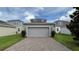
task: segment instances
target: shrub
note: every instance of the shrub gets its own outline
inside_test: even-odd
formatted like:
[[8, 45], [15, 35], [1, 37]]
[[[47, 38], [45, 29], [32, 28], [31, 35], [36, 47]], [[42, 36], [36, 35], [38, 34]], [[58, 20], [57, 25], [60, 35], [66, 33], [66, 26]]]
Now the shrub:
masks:
[[74, 13], [70, 15], [71, 20], [72, 19], [68, 25], [67, 24], [67, 28], [71, 31], [72, 35], [76, 36], [75, 37], [75, 40], [79, 40], [79, 7], [73, 7], [77, 9], [75, 10], [77, 11], [73, 12]]
[[70, 17], [72, 19], [68, 25], [67, 24], [67, 28], [70, 30], [71, 34], [75, 37], [73, 38], [76, 44], [79, 45], [79, 7], [73, 7], [77, 10], [71, 14]]
[[21, 33], [21, 36], [24, 37], [26, 36], [26, 31], [23, 30]]
[[51, 37], [54, 37], [55, 35], [55, 31], [51, 31]]

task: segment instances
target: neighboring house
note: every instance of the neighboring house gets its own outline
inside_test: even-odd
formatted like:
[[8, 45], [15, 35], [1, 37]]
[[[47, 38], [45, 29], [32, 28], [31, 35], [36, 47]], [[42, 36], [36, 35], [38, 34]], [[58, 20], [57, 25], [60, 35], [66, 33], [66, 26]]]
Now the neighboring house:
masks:
[[25, 23], [24, 25], [26, 29], [26, 34], [27, 32], [26, 36], [29, 37], [50, 37], [51, 35], [51, 31], [55, 30], [54, 29], [54, 26], [56, 26], [52, 23], [47, 23], [46, 20], [38, 19], [31, 19], [31, 23]]
[[17, 29], [16, 32], [21, 33], [21, 32], [23, 29], [23, 21], [19, 20], [8, 20], [8, 23], [17, 27], [15, 28]]
[[71, 34], [69, 30], [67, 29], [66, 25], [70, 23], [67, 21], [62, 20], [58, 20], [54, 22], [55, 24], [55, 29], [56, 33], [69, 34]]
[[0, 20], [0, 36], [4, 36], [16, 34], [16, 27], [10, 24], [9, 24], [6, 22]]

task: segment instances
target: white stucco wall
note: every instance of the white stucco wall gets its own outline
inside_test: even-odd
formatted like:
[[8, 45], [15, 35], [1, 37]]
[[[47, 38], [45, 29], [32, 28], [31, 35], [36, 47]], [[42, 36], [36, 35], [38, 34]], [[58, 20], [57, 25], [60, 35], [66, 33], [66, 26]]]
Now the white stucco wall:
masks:
[[65, 28], [61, 28], [60, 33], [65, 34], [71, 34], [71, 33], [68, 29], [64, 27]]
[[[17, 32], [20, 33], [22, 32], [23, 29], [24, 31], [24, 27], [22, 26], [17, 26], [16, 29]], [[18, 31], [18, 27], [19, 29], [20, 31]]]
[[60, 33], [60, 27], [55, 27], [55, 31], [56, 33]]
[[[71, 32], [65, 27], [61, 27], [63, 28], [59, 27], [55, 27], [55, 31], [56, 33], [67, 34], [71, 34]], [[57, 30], [58, 28], [58, 32]]]
[[48, 27], [49, 29], [49, 36], [51, 36], [51, 31], [55, 30], [54, 29], [54, 25], [48, 25], [50, 24], [44, 25], [39, 24], [41, 25], [35, 25], [31, 24], [33, 25], [25, 25], [26, 29], [26, 36], [28, 36], [28, 27]]
[[4, 36], [16, 34], [16, 28], [6, 27], [0, 27], [0, 36]]

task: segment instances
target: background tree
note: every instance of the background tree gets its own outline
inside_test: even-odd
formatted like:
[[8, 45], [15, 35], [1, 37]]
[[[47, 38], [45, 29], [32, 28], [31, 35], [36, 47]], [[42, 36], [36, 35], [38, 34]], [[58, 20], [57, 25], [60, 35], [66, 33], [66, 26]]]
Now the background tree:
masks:
[[70, 22], [67, 26], [67, 27], [71, 32], [72, 35], [74, 35], [76, 40], [79, 40], [79, 7], [74, 7], [76, 10], [73, 14], [69, 15], [72, 20]]

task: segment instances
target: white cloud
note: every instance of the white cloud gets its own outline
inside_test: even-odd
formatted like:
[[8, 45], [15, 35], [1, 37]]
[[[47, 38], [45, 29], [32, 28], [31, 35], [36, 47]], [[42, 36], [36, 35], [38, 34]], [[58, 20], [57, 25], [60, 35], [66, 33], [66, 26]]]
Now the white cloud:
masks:
[[19, 19], [19, 16], [13, 14], [9, 14], [0, 12], [0, 20], [7, 21], [8, 20], [12, 20]]
[[2, 13], [0, 10], [0, 15], [1, 17]]
[[[60, 7], [62, 8], [58, 7], [60, 8], [49, 8], [39, 7], [36, 7], [32, 8], [9, 8], [11, 9], [7, 8], [9, 9], [4, 12], [0, 12], [0, 19], [2, 20], [6, 20], [19, 19], [24, 20], [26, 22], [30, 22], [30, 19], [35, 19], [37, 17], [41, 17], [42, 15], [45, 16], [49, 16], [49, 17], [55, 13], [55, 14], [59, 14], [59, 13], [67, 10], [69, 9], [65, 7], [65, 8]], [[56, 19], [55, 21], [59, 19], [62, 20], [68, 20], [69, 18], [69, 16], [68, 15], [72, 13], [74, 10], [69, 10], [71, 11], [68, 11], [67, 15], [63, 16], [63, 14], [60, 18]], [[53, 22], [54, 20], [49, 20], [49, 18], [47, 22]], [[38, 12], [43, 11], [43, 13], [40, 13]], [[1, 11], [1, 10], [0, 9], [0, 11]]]
[[54, 21], [52, 20], [47, 20], [47, 23], [52, 23]]
[[39, 7], [35, 8], [35, 9], [31, 11], [27, 11], [24, 13], [26, 17], [25, 16], [25, 21], [28, 22], [30, 22], [30, 19], [35, 19], [37, 15], [38, 16], [40, 16], [36, 13], [40, 11], [40, 10], [44, 10], [44, 8], [42, 7]]
[[[48, 20], [48, 22], [54, 22], [58, 20], [70, 21], [72, 19], [68, 16], [71, 14], [76, 11], [76, 9], [73, 9], [69, 10], [66, 14], [61, 16], [58, 18], [54, 20]], [[58, 8], [52, 11], [47, 13], [47, 14], [54, 13], [59, 13], [59, 12], [68, 10], [68, 8]]]
[[57, 13], [57, 14], [64, 11], [68, 9], [67, 7], [62, 8], [62, 7], [57, 8], [59, 7], [55, 8], [49, 8], [45, 9], [48, 11], [42, 15], [48, 15], [52, 14]]
[[68, 16], [61, 16], [59, 19], [59, 20], [70, 21], [72, 19]]
[[31, 13], [27, 11], [28, 12], [25, 12], [26, 17], [25, 18], [25, 22], [30, 22], [30, 19], [35, 19], [35, 15], [34, 15]]
[[59, 20], [70, 21], [72, 19], [68, 16], [71, 14], [74, 14], [72, 13], [76, 11], [76, 9], [71, 9], [73, 10], [68, 11], [66, 15], [60, 17]]
[[58, 21], [56, 20], [61, 20], [70, 22], [71, 18], [70, 19], [69, 15], [65, 15], [67, 16], [62, 16], [54, 21], [52, 22]]
[[34, 11], [36, 12], [43, 11], [45, 9], [42, 7], [37, 7]]
[[25, 22], [30, 22], [30, 19], [35, 19], [35, 17], [36, 16], [30, 15], [26, 17], [25, 18]]
[[23, 14], [25, 14], [25, 16], [27, 16], [31, 14], [31, 13], [27, 11]]
[[58, 19], [61, 20], [66, 20], [67, 17], [66, 16], [62, 16]]
[[76, 9], [73, 9], [69, 11], [68, 12], [69, 15], [76, 11]]
[[38, 16], [40, 15], [36, 12], [43, 11], [45, 9], [42, 7], [36, 7], [34, 10], [30, 11], [29, 10], [24, 13], [26, 17], [25, 18], [25, 22], [30, 22], [30, 19], [35, 19], [37, 15]]
[[58, 20], [59, 19], [55, 19], [51, 20], [47, 20], [47, 23], [52, 23]]
[[42, 7], [37, 7], [39, 8], [37, 9], [44, 10], [44, 8]]

